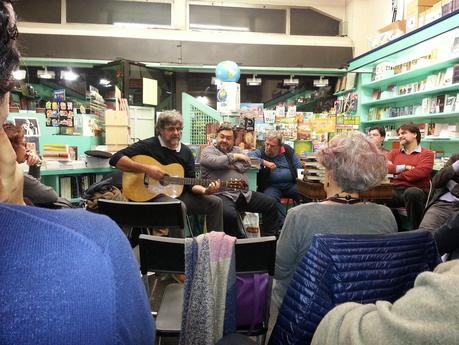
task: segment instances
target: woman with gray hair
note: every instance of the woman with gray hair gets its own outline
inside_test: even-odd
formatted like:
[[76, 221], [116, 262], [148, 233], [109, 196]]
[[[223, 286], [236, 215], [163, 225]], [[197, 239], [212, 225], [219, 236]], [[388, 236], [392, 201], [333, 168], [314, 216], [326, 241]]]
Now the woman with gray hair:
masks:
[[397, 225], [391, 210], [385, 206], [364, 201], [359, 198], [359, 193], [367, 190], [380, 184], [386, 175], [386, 159], [376, 146], [361, 133], [357, 132], [336, 135], [318, 155], [319, 161], [326, 169], [324, 187], [327, 195], [326, 199], [320, 202], [301, 205], [290, 210], [285, 221], [277, 246], [274, 289], [273, 296], [274, 307], [279, 308], [298, 264], [306, 253], [313, 235], [317, 233], [379, 234], [397, 232]]

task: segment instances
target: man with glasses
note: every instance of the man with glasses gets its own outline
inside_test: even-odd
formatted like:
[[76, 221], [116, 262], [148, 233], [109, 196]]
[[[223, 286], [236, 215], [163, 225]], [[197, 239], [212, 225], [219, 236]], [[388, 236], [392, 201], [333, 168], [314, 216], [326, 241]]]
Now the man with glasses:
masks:
[[258, 149], [248, 154], [251, 157], [255, 157], [260, 159], [261, 168], [258, 174], [257, 182], [259, 191], [276, 199], [280, 224], [283, 225], [286, 215], [286, 209], [281, 203], [281, 198], [290, 198], [298, 202], [300, 198], [296, 186], [297, 170], [302, 168], [299, 158], [291, 147], [282, 143], [282, 135], [277, 132], [272, 132], [267, 135], [265, 139], [265, 146], [264, 150]]
[[[222, 188], [217, 194], [223, 202], [223, 208], [224, 230], [226, 234], [241, 238], [245, 235], [239, 230], [238, 212], [249, 212], [262, 213], [262, 223], [261, 234], [266, 236], [277, 235], [280, 229], [275, 199], [262, 193], [256, 192]], [[230, 123], [222, 123], [217, 130], [216, 144], [207, 147], [202, 151], [200, 162], [202, 169], [202, 174], [204, 178], [219, 179], [227, 181], [231, 179], [248, 181], [245, 171], [251, 167], [250, 159], [247, 155], [243, 154], [241, 148], [234, 146], [235, 138], [235, 132]]]
[[[162, 179], [167, 173], [159, 167], [134, 161], [131, 157], [138, 155], [145, 155], [153, 158], [163, 165], [178, 163], [184, 168], [184, 177], [189, 178], [195, 178], [195, 159], [190, 149], [180, 141], [182, 134], [183, 122], [181, 114], [176, 110], [162, 112], [158, 118], [156, 126], [157, 136], [139, 141], [128, 147], [117, 152], [110, 160], [110, 164], [123, 171], [138, 173], [145, 173], [148, 177], [158, 181]], [[220, 187], [219, 180], [206, 187], [199, 185], [185, 186], [183, 192], [178, 198], [186, 209], [187, 213], [206, 215], [207, 231], [223, 231], [223, 218], [222, 203], [220, 199], [212, 194], [218, 191]], [[172, 199], [168, 196], [160, 194], [151, 201], [168, 201]], [[172, 237], [181, 237], [184, 235], [180, 233]]]
[[386, 136], [386, 132], [384, 127], [376, 126], [372, 127], [370, 127], [368, 131], [368, 137], [378, 148], [381, 152], [385, 154], [389, 153], [389, 150], [385, 149], [384, 146], [384, 141]]

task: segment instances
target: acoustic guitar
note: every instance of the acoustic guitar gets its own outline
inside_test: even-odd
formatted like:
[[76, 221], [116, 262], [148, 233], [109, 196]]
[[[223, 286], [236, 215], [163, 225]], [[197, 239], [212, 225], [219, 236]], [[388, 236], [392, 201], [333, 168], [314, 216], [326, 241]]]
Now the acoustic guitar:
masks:
[[[142, 173], [124, 172], [122, 179], [122, 187], [123, 193], [129, 200], [141, 202], [151, 200], [159, 194], [164, 194], [174, 198], [179, 197], [183, 191], [183, 185], [201, 185], [206, 187], [215, 180], [195, 178], [188, 178], [184, 177], [184, 167], [177, 163], [163, 165], [153, 158], [145, 155], [137, 155], [130, 158], [136, 162], [154, 166], [163, 170], [167, 174], [160, 180], [155, 180]], [[228, 181], [220, 181], [220, 187], [237, 190], [247, 190], [248, 186], [246, 182], [242, 180], [232, 180]]]

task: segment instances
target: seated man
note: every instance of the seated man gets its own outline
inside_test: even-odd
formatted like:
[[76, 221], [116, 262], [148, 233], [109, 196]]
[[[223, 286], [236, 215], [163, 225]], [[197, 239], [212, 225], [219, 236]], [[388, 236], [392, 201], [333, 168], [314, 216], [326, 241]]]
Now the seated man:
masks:
[[400, 140], [400, 149], [394, 149], [387, 154], [388, 164], [388, 172], [395, 175], [392, 181], [394, 188], [393, 199], [387, 203], [388, 207], [405, 207], [411, 225], [411, 229], [418, 229], [421, 222], [428, 192], [430, 187], [430, 178], [433, 167], [434, 156], [433, 152], [420, 146], [421, 136], [419, 129], [415, 124], [404, 124], [396, 130]]
[[459, 153], [452, 155], [452, 156], [441, 170], [435, 174], [432, 180], [432, 185], [435, 191], [426, 211], [419, 227], [423, 229], [427, 229], [432, 230], [437, 228], [446, 222], [451, 215], [459, 210]]
[[384, 141], [386, 136], [386, 132], [384, 127], [380, 126], [373, 126], [375, 127], [370, 127], [368, 131], [368, 137], [378, 148], [381, 152], [385, 154], [389, 153], [389, 149], [388, 151], [384, 146]]
[[[123, 171], [145, 174], [152, 179], [158, 181], [162, 179], [166, 174], [162, 168], [134, 161], [132, 157], [138, 155], [144, 155], [149, 156], [157, 160], [160, 164], [165, 165], [176, 163], [182, 166], [184, 170], [184, 177], [195, 178], [195, 161], [191, 150], [185, 145], [180, 142], [182, 133], [183, 122], [181, 114], [175, 110], [163, 112], [158, 118], [156, 128], [158, 136], [139, 141], [132, 145], [119, 151], [111, 157], [110, 164]], [[189, 213], [206, 215], [207, 231], [223, 231], [222, 204], [220, 199], [213, 194], [219, 189], [219, 182], [215, 181], [208, 186], [195, 185], [191, 187], [185, 186], [183, 192], [178, 198]], [[167, 201], [172, 198], [163, 194], [157, 195], [152, 201]], [[183, 233], [172, 234], [172, 237], [183, 237]]]
[[29, 173], [24, 175], [24, 186], [23, 193], [25, 201], [36, 206], [50, 207], [60, 199], [54, 189], [43, 184], [37, 179], [34, 176], [38, 175], [41, 163], [40, 158], [26, 149], [26, 143], [24, 137], [24, 131], [22, 128], [9, 123], [5, 124], [3, 124], [3, 128], [9, 139], [16, 154], [16, 161], [20, 164], [25, 162], [29, 167]]
[[257, 182], [259, 191], [276, 199], [279, 217], [279, 221], [282, 226], [286, 216], [286, 209], [281, 203], [280, 198], [291, 198], [298, 202], [300, 198], [297, 192], [296, 182], [297, 174], [297, 170], [302, 168], [301, 162], [292, 148], [288, 145], [282, 144], [282, 134], [274, 132], [267, 135], [265, 139], [265, 150], [258, 149], [249, 153], [249, 157], [256, 157], [261, 159], [261, 169], [258, 174]]
[[[243, 211], [262, 213], [262, 225], [261, 233], [266, 236], [277, 235], [280, 227], [279, 225], [278, 216], [275, 199], [262, 193], [249, 191], [242, 191], [231, 189], [223, 189], [215, 194], [220, 197], [223, 203], [223, 208], [224, 230], [226, 234], [241, 238], [245, 236], [239, 231], [238, 212], [245, 212]], [[201, 158], [200, 162], [202, 169], [202, 178], [219, 179], [223, 180], [238, 179], [248, 182], [245, 172], [251, 166], [249, 157], [245, 155], [239, 147], [234, 146], [235, 133], [230, 123], [223, 123], [217, 130], [216, 144], [205, 148], [201, 154]]]

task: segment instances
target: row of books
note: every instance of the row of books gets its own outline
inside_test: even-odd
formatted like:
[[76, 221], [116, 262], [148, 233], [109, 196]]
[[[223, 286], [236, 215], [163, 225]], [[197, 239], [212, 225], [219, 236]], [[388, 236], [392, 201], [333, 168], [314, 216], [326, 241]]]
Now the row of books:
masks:
[[84, 174], [86, 175], [70, 176], [62, 176], [59, 178], [59, 182], [60, 196], [69, 200], [72, 199], [81, 197], [81, 194], [86, 190], [94, 183], [100, 181], [103, 177], [103, 175], [97, 174]]
[[390, 85], [384, 90], [377, 89], [373, 90], [372, 97], [373, 100], [388, 99], [392, 97], [410, 94], [425, 91], [432, 90], [436, 88], [448, 86], [459, 82], [459, 64], [450, 67], [443, 71], [427, 76], [427, 78], [419, 81], [402, 85]]
[[[459, 124], [437, 123], [419, 123], [415, 125], [419, 128], [421, 134], [421, 138], [426, 139], [454, 139], [459, 138]], [[391, 124], [384, 126], [386, 131], [386, 139], [390, 139], [394, 140], [398, 139], [397, 131], [398, 125]]]
[[368, 112], [368, 121], [405, 116], [412, 116], [429, 114], [459, 112], [459, 93], [455, 95], [447, 94], [423, 98], [420, 104], [408, 105], [407, 106], [395, 107], [370, 108]]

